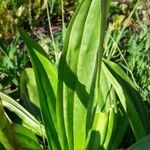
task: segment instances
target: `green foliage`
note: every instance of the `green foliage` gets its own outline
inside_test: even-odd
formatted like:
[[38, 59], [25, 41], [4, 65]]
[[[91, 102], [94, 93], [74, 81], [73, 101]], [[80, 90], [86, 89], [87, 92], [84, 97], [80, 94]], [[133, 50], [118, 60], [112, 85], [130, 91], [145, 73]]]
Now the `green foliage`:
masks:
[[[107, 59], [103, 59], [103, 47], [107, 14], [109, 7], [110, 1], [100, 0], [84, 0], [77, 9], [67, 29], [63, 50], [59, 61], [59, 65], [52, 63], [47, 53], [36, 42], [32, 40], [24, 30], [19, 29], [20, 34], [24, 41], [28, 49], [32, 64], [33, 69], [26, 69], [21, 76], [21, 93], [26, 98], [28, 105], [32, 107], [31, 102], [37, 106], [41, 112], [42, 119], [42, 123], [36, 119], [37, 115], [32, 113], [28, 108], [24, 108], [14, 100], [0, 92], [0, 96], [3, 106], [16, 114], [22, 121], [20, 125], [16, 125], [15, 119], [11, 118], [9, 113], [5, 112], [12, 121], [15, 131], [16, 142], [18, 142], [23, 149], [45, 149], [37, 140], [36, 135], [46, 139], [48, 143], [48, 149], [73, 150], [113, 150], [118, 148], [128, 127], [132, 129], [135, 139], [138, 140], [150, 133], [150, 120], [146, 110], [138, 94], [137, 85], [132, 81], [118, 64]], [[3, 146], [7, 148], [3, 141]], [[27, 143], [30, 139], [30, 145]]]
[[32, 131], [28, 129], [23, 126], [19, 125], [15, 124], [17, 125], [14, 125], [15, 133], [16, 138], [19, 143], [20, 143], [21, 147], [21, 149], [36, 150], [41, 150], [43, 149], [41, 145], [39, 143], [36, 136]]
[[[44, 136], [45, 138], [45, 132], [42, 124], [31, 114], [23, 107], [17, 102], [8, 96], [1, 92], [0, 93], [0, 97], [2, 101], [3, 106], [7, 108], [9, 110], [17, 115], [21, 120], [21, 124], [27, 128], [32, 131], [36, 134], [40, 136]], [[17, 122], [17, 117], [13, 117], [15, 118], [11, 118], [12, 122], [15, 123]]]
[[139, 33], [132, 34], [128, 42], [128, 50], [129, 54], [128, 59], [129, 65], [137, 81], [139, 86], [140, 86], [140, 91], [143, 98], [143, 100], [150, 102], [150, 69], [149, 71], [150, 57], [149, 53], [150, 51], [150, 36], [149, 31], [150, 31], [148, 27], [143, 27]]
[[39, 103], [39, 99], [37, 89], [35, 80], [34, 75], [33, 69], [31, 68], [27, 68], [21, 73], [20, 80], [20, 86], [21, 102], [20, 100], [21, 105], [38, 118], [40, 118], [40, 112], [39, 107], [40, 107]]
[[150, 44], [149, 37], [150, 37], [149, 32], [150, 28], [149, 27], [150, 22], [149, 21], [150, 13], [148, 9], [146, 9], [150, 6], [148, 1], [136, 1], [136, 6], [132, 1], [129, 5], [127, 1], [127, 3], [124, 3], [117, 1], [119, 2], [114, 2], [112, 6], [111, 7], [110, 20], [106, 34], [104, 47], [105, 49], [104, 56], [108, 59], [114, 60], [121, 64], [128, 73], [131, 76], [135, 83], [136, 83], [140, 86], [139, 91], [141, 96], [144, 101], [149, 101], [150, 97], [149, 92], [150, 94], [150, 87], [149, 89], [150, 81], [149, 76], [150, 73], [148, 68], [150, 63], [149, 60], [149, 48], [150, 50], [149, 42]]
[[[24, 68], [27, 63], [27, 54], [23, 48], [21, 52], [19, 49], [20, 42], [18, 38], [16, 38], [9, 44], [4, 44], [0, 43], [0, 60], [1, 58], [0, 65], [0, 79], [1, 77], [0, 90], [2, 91], [6, 91], [4, 92], [9, 93], [13, 92], [10, 90], [14, 90], [14, 93], [18, 87], [20, 78], [20, 73]], [[13, 86], [13, 89], [11, 89], [11, 86]]]
[[130, 146], [127, 150], [149, 150], [150, 148], [150, 141], [149, 143], [150, 139], [150, 135], [147, 136], [139, 140], [134, 144]]
[[[2, 100], [2, 102], [0, 102], [0, 113], [1, 121], [2, 121], [0, 125], [0, 138], [1, 142], [3, 145], [3, 150], [5, 146], [5, 149], [8, 150], [24, 149], [37, 150], [41, 150], [42, 148], [40, 144], [38, 142], [37, 138], [35, 134], [42, 135], [44, 138], [44, 132], [41, 134], [42, 133], [38, 132], [42, 130], [42, 126], [40, 127], [39, 125], [40, 123], [36, 120], [23, 108], [13, 100], [2, 93], [0, 93], [0, 97]], [[21, 118], [24, 123], [21, 125], [15, 124], [14, 121], [9, 118], [9, 116], [5, 116], [4, 110], [3, 109], [2, 104], [9, 109], [10, 109], [16, 113]], [[39, 128], [37, 130], [33, 130], [37, 127], [39, 126]], [[36, 127], [34, 124], [34, 120], [36, 125]], [[27, 127], [27, 128], [25, 127], [26, 125]], [[28, 123], [28, 127], [27, 125]], [[16, 118], [15, 119], [16, 121]]]
[[[20, 30], [21, 35], [28, 47], [35, 74], [35, 76], [40, 102], [40, 106], [45, 127], [50, 148], [55, 149], [101, 149], [116, 149], [121, 142], [120, 138], [124, 136], [128, 123], [129, 123], [133, 131], [135, 138], [139, 139], [149, 133], [150, 128], [146, 125], [148, 119], [144, 119], [146, 112], [143, 106], [137, 98], [137, 88], [134, 84], [117, 64], [108, 61], [104, 61], [102, 68], [103, 71], [102, 78], [100, 78], [102, 58], [103, 51], [102, 50], [102, 46], [104, 35], [103, 29], [105, 25], [106, 7], [101, 8], [99, 1], [94, 1], [90, 2], [85, 0], [78, 8], [68, 28], [62, 54], [60, 60], [58, 70], [58, 90], [56, 93], [57, 85], [56, 86], [57, 80], [53, 78], [57, 75], [51, 75], [55, 72], [46, 53], [31, 39], [28, 36], [24, 31]], [[95, 17], [95, 13], [97, 13], [97, 19], [90, 24], [91, 18]], [[123, 126], [120, 134], [117, 130], [118, 126]], [[105, 87], [101, 86], [102, 79], [103, 80]], [[125, 120], [124, 123], [120, 122], [120, 120]], [[126, 116], [127, 120], [122, 119]], [[102, 6], [105, 6], [102, 0]], [[107, 101], [106, 100], [106, 95], [108, 96]], [[106, 122], [102, 124], [102, 120]], [[100, 29], [95, 27], [100, 26]], [[94, 141], [95, 144], [91, 145]], [[139, 133], [139, 128], [141, 129]]]

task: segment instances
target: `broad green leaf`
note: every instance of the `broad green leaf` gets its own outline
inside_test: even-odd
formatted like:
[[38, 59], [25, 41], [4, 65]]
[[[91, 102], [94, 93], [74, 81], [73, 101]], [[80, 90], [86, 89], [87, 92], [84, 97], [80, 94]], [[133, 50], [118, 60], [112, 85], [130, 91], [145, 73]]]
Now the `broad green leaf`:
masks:
[[86, 147], [87, 150], [96, 149], [94, 150], [98, 149], [96, 150], [101, 149], [105, 149], [103, 148], [103, 144], [104, 144], [107, 132], [108, 125], [109, 121], [109, 118], [110, 112], [96, 112], [95, 115], [93, 122], [93, 124], [92, 128], [90, 132], [90, 137], [88, 142], [87, 143], [87, 149]]
[[56, 110], [56, 102], [57, 82], [57, 75], [53, 65], [51, 63], [47, 55], [44, 51], [41, 46], [40, 46], [30, 38], [26, 32], [21, 29], [20, 30], [20, 34], [28, 48], [32, 63], [34, 70], [38, 94], [40, 101], [40, 105], [42, 117], [44, 124], [48, 140], [50, 148], [55, 149], [60, 149], [60, 144], [58, 138], [57, 129]]
[[35, 79], [34, 70], [31, 68], [27, 68], [21, 73], [20, 80], [20, 89], [21, 99], [20, 104], [25, 108], [32, 114], [37, 118], [41, 119], [40, 108], [39, 99], [36, 83]]
[[33, 116], [25, 109], [18, 103], [14, 100], [5, 94], [1, 92], [0, 93], [0, 97], [2, 101], [4, 107], [6, 107], [11, 111], [18, 115], [22, 120], [23, 121], [22, 123], [23, 125], [31, 130], [37, 134], [41, 136], [45, 136], [45, 133], [43, 125]]
[[19, 150], [20, 148], [20, 147], [16, 140], [15, 135], [13, 132], [12, 124], [11, 124], [6, 116], [5, 116], [1, 100], [0, 101], [0, 120], [1, 118], [0, 127], [0, 141], [7, 150], [14, 150], [18, 149]]
[[21, 96], [25, 97], [26, 100], [31, 102], [38, 107], [40, 107], [38, 94], [36, 84], [34, 72], [35, 71], [31, 68], [27, 68], [21, 73], [20, 82], [20, 86]]
[[[79, 7], [76, 12], [68, 28], [65, 41], [62, 55], [60, 60], [58, 72], [58, 99], [57, 103], [58, 109], [57, 108], [58, 127], [60, 134], [61, 132], [60, 138], [62, 141], [63, 149], [72, 149], [78, 150], [79, 149], [83, 149], [86, 143], [86, 139], [91, 126], [92, 116], [92, 111], [94, 96], [95, 83], [96, 75], [99, 70], [100, 73], [100, 68], [103, 51], [102, 49], [105, 30], [106, 16], [106, 0], [84, 0]], [[65, 146], [69, 145], [67, 148]]]
[[42, 150], [42, 148], [40, 144], [38, 142], [37, 138], [34, 133], [30, 130], [26, 128], [25, 127], [20, 125], [14, 124], [13, 126], [15, 133], [17, 141], [20, 143], [22, 149], [35, 150]]
[[150, 150], [150, 135], [146, 136], [139, 140], [134, 144], [130, 146], [127, 150]]

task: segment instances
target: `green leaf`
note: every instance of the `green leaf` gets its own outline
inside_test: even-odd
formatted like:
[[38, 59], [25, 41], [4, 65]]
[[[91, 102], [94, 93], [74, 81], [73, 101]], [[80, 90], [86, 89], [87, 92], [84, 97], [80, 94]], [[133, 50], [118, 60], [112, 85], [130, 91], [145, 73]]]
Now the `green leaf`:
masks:
[[96, 112], [94, 117], [93, 124], [92, 128], [90, 132], [90, 137], [88, 142], [87, 143], [87, 147], [86, 149], [88, 150], [95, 149], [99, 150], [97, 149], [105, 149], [103, 148], [103, 144], [104, 144], [107, 132], [108, 125], [109, 121], [109, 118], [110, 112]]
[[25, 100], [30, 101], [35, 105], [38, 107], [40, 107], [38, 94], [37, 89], [35, 78], [34, 71], [32, 68], [27, 68], [21, 73], [20, 82], [20, 86], [21, 96], [25, 97]]
[[53, 149], [60, 149], [60, 146], [58, 138], [57, 129], [56, 110], [56, 102], [57, 82], [57, 76], [56, 72], [47, 55], [41, 47], [29, 37], [27, 33], [21, 29], [20, 30], [20, 34], [28, 48], [31, 59], [33, 65], [35, 76], [38, 91], [38, 95], [40, 100], [40, 106], [42, 115], [42, 119], [43, 119], [46, 132], [49, 144], [49, 146]]
[[[84, 0], [78, 8], [68, 28], [65, 41], [62, 55], [60, 60], [58, 74], [59, 83], [58, 84], [58, 99], [57, 108], [58, 128], [60, 133], [61, 133], [60, 137], [62, 145], [64, 145], [63, 149], [79, 149], [83, 150], [86, 143], [86, 139], [91, 126], [92, 116], [93, 116], [92, 111], [94, 96], [94, 92], [96, 81], [95, 82], [97, 72], [100, 72], [100, 68], [103, 51], [102, 47], [104, 38], [106, 18], [106, 5], [105, 0]], [[67, 148], [65, 146], [69, 145]]]
[[146, 136], [139, 140], [134, 144], [130, 146], [127, 150], [150, 150], [150, 135]]
[[36, 83], [35, 79], [34, 70], [31, 68], [27, 68], [21, 73], [20, 82], [20, 89], [21, 99], [20, 104], [35, 116], [35, 117], [40, 119], [41, 118], [40, 109], [39, 99]]
[[42, 150], [42, 148], [40, 144], [38, 143], [37, 138], [34, 133], [30, 130], [26, 128], [23, 126], [15, 124], [14, 126], [13, 124], [13, 126], [15, 133], [17, 141], [20, 143], [22, 149], [35, 150]]

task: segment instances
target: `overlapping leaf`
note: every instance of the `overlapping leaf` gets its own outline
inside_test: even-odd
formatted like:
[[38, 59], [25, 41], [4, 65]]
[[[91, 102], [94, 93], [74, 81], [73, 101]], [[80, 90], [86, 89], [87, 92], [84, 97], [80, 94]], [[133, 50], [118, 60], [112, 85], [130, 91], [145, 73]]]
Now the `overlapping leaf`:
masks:
[[[128, 123], [124, 116], [122, 114], [121, 109], [119, 104], [118, 106], [118, 100], [119, 100], [116, 95], [116, 92], [113, 86], [107, 77], [104, 71], [103, 70], [103, 64], [102, 66], [100, 82], [100, 93], [98, 99], [97, 107], [95, 117], [94, 115], [94, 120], [93, 125], [91, 131], [92, 132], [91, 135], [89, 143], [90, 147], [87, 148], [92, 149], [93, 146], [95, 150], [96, 149], [106, 149], [112, 150], [116, 149], [121, 142], [121, 140], [123, 137], [126, 131]], [[95, 143], [94, 146], [91, 144], [98, 140], [100, 142]], [[119, 128], [121, 130], [118, 130], [118, 126]], [[95, 133], [95, 137], [94, 135]]]
[[70, 150], [75, 149], [77, 150], [80, 149], [82, 150], [86, 144], [86, 139], [89, 131], [90, 125], [92, 119], [92, 108], [94, 97], [94, 92], [96, 81], [96, 75], [100, 67], [103, 50], [102, 49], [103, 40], [105, 31], [106, 13], [106, 5], [105, 0], [84, 0], [79, 7], [70, 24], [67, 31], [63, 52], [59, 65], [58, 76], [59, 81], [58, 86], [58, 119], [59, 131], [61, 134], [61, 138], [63, 145], [68, 146]]
[[[150, 132], [150, 129], [148, 125], [149, 123], [149, 118], [145, 109], [144, 110], [144, 106], [138, 97], [137, 91], [134, 85], [134, 84], [129, 78], [118, 65], [114, 63], [109, 61], [105, 61], [103, 64], [103, 69], [107, 77], [113, 86], [116, 92], [121, 104], [124, 109], [125, 113], [127, 116], [131, 126], [136, 139], [138, 139], [144, 136]], [[139, 130], [140, 128], [140, 132]]]

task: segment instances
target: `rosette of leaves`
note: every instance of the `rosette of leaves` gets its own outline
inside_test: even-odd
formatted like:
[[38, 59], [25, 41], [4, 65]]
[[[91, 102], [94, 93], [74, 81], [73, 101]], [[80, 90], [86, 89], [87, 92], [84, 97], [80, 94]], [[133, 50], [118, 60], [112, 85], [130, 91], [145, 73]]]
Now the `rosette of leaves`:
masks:
[[[119, 66], [115, 63], [108, 60], [102, 59], [103, 53], [103, 44], [105, 31], [106, 19], [110, 1], [100, 0], [84, 0], [77, 9], [68, 27], [62, 53], [58, 67], [51, 63], [48, 56], [40, 46], [30, 38], [26, 32], [20, 29], [20, 34], [28, 48], [32, 63], [34, 72], [39, 102], [40, 109], [49, 149], [56, 150], [54, 149], [67, 150], [83, 150], [87, 149], [92, 150], [112, 150], [117, 149], [123, 137], [128, 125], [132, 128], [136, 141], [150, 133], [149, 118], [140, 98], [138, 98], [137, 87]], [[32, 124], [28, 124], [27, 128], [32, 129]], [[27, 122], [28, 117], [23, 120]], [[33, 131], [37, 133], [36, 127]]]

